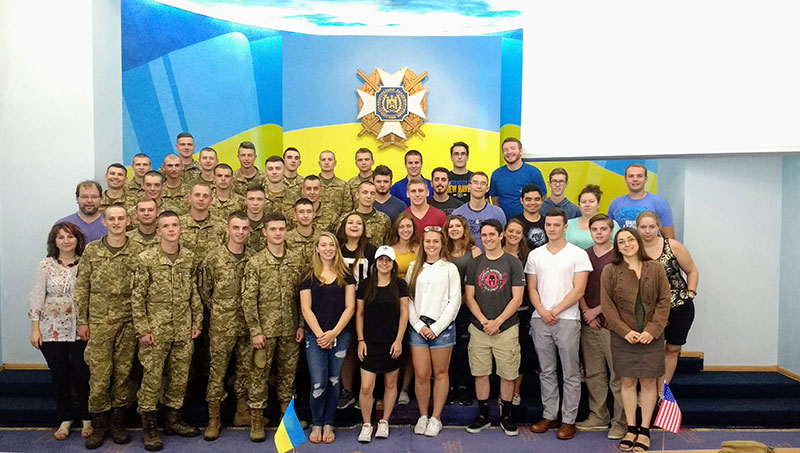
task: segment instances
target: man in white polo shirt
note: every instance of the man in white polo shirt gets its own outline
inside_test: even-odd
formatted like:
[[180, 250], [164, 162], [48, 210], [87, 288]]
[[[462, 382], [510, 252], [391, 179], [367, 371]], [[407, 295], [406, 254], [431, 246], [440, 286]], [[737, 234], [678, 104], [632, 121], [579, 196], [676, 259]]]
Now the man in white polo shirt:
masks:
[[[531, 331], [541, 370], [540, 377], [542, 401], [544, 408], [543, 419], [530, 427], [533, 432], [542, 433], [558, 425], [558, 414], [560, 406], [562, 423], [558, 431], [557, 438], [564, 440], [572, 439], [576, 431], [575, 423], [580, 399], [581, 385], [579, 367], [579, 349], [581, 328], [578, 302], [583, 295], [592, 266], [586, 252], [565, 240], [567, 217], [564, 211], [554, 207], [545, 216], [545, 230], [549, 243], [532, 251], [529, 255], [525, 270], [530, 299], [536, 310], [531, 321]], [[559, 357], [562, 365], [563, 379], [563, 402], [560, 403], [557, 373], [557, 364]]]

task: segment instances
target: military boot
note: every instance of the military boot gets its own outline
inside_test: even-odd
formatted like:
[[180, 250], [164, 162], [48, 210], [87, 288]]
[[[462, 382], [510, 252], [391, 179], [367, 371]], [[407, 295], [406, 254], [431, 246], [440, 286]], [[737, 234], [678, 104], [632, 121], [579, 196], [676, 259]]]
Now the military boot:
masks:
[[164, 447], [156, 425], [157, 413], [156, 411], [151, 411], [141, 413], [142, 427], [142, 439], [144, 447], [148, 451], [159, 451]]
[[251, 408], [250, 411], [251, 418], [250, 429], [250, 440], [254, 442], [262, 442], [266, 440], [266, 435], [264, 427], [263, 414], [263, 409], [259, 408]]
[[207, 427], [204, 434], [204, 440], [211, 441], [215, 440], [219, 437], [221, 428], [220, 409], [220, 401], [210, 401], [208, 405], [209, 418]]
[[248, 426], [250, 422], [250, 412], [246, 397], [237, 396], [237, 400], [236, 411], [233, 420], [233, 426]]
[[108, 433], [108, 411], [105, 412], [91, 413], [93, 432], [85, 441], [85, 447], [88, 449], [95, 449], [101, 447]]
[[120, 407], [112, 408], [110, 422], [110, 430], [113, 441], [117, 444], [126, 444], [131, 441], [131, 437], [129, 433], [125, 428], [124, 423], [126, 408], [127, 407], [124, 406]]
[[172, 435], [177, 434], [183, 437], [194, 437], [200, 435], [200, 430], [197, 428], [186, 424], [181, 418], [180, 410], [166, 406], [165, 416], [164, 433], [166, 435]]

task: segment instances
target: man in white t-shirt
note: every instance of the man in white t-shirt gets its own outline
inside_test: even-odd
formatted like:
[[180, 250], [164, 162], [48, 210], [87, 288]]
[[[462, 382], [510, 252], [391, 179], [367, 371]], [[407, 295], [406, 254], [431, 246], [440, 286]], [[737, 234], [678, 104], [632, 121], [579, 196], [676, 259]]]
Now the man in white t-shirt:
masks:
[[[530, 299], [535, 309], [531, 323], [531, 331], [541, 370], [540, 377], [542, 401], [544, 408], [543, 419], [531, 426], [533, 432], [542, 433], [558, 425], [559, 404], [562, 422], [556, 437], [563, 440], [571, 439], [576, 431], [575, 423], [580, 399], [581, 385], [579, 367], [579, 350], [581, 329], [578, 302], [583, 295], [592, 266], [586, 252], [565, 240], [567, 217], [564, 211], [553, 207], [545, 216], [545, 230], [549, 243], [532, 251], [529, 255], [525, 270]], [[563, 379], [563, 400], [560, 405], [557, 374], [557, 364], [559, 357], [562, 365]]]

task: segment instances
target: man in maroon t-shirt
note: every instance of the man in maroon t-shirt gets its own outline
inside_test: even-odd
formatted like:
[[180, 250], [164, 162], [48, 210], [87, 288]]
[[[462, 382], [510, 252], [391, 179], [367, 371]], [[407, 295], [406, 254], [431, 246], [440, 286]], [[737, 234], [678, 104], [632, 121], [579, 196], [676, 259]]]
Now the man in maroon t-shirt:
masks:
[[443, 227], [447, 217], [442, 211], [428, 204], [429, 191], [427, 183], [422, 178], [413, 178], [409, 180], [407, 188], [407, 195], [411, 204], [405, 211], [410, 213], [416, 225], [418, 234], [421, 239], [426, 227], [432, 226]]
[[[620, 393], [620, 378], [613, 371], [610, 342], [610, 331], [605, 328], [605, 319], [601, 312], [600, 300], [602, 271], [605, 266], [611, 263], [613, 246], [612, 242], [613, 222], [609, 217], [603, 214], [597, 214], [590, 219], [589, 228], [594, 244], [586, 250], [592, 265], [593, 270], [589, 275], [584, 297], [579, 301], [583, 322], [581, 329], [581, 346], [589, 398], [590, 415], [583, 421], [576, 424], [579, 429], [590, 429], [607, 428], [611, 421], [611, 427], [608, 433], [608, 439], [620, 439], [627, 433]], [[609, 386], [614, 397], [614, 412], [612, 420], [606, 405]]]

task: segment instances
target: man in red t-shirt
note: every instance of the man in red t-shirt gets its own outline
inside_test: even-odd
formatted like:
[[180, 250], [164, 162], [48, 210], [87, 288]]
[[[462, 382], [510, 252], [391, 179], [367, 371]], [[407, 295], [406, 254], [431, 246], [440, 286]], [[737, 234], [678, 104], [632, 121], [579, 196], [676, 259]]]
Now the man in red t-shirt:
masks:
[[426, 227], [433, 226], [443, 227], [447, 217], [441, 210], [429, 205], [427, 200], [430, 194], [426, 181], [420, 178], [413, 178], [409, 180], [407, 188], [407, 195], [410, 201], [410, 206], [405, 211], [410, 213], [416, 225], [419, 237], [421, 238]]

